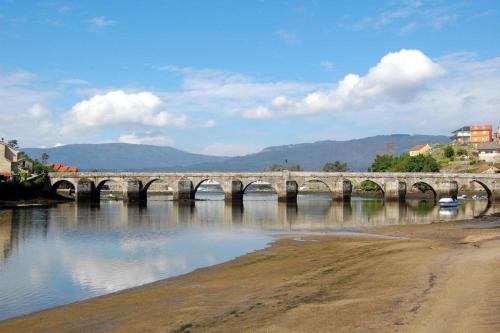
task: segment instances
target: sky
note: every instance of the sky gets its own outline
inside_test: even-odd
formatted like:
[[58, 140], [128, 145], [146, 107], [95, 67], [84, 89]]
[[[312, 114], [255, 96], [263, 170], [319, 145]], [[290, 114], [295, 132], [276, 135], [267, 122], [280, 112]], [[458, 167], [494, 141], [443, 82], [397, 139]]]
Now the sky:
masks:
[[0, 0], [0, 135], [6, 139], [17, 139], [22, 147], [52, 147], [66, 144], [120, 142], [169, 146], [196, 153], [230, 156], [257, 152], [264, 147], [322, 140], [342, 140], [395, 133], [448, 135], [459, 127], [476, 123], [500, 124], [500, 1], [427, 1], [423, 0], [389, 1], [188, 1], [56, 1]]

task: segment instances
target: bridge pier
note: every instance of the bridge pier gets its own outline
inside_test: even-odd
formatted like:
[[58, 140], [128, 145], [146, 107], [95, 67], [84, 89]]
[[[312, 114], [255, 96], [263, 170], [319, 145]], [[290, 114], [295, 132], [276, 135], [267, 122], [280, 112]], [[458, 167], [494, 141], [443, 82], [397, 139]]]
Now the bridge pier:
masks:
[[174, 192], [174, 200], [185, 201], [190, 200], [194, 200], [195, 196], [194, 187], [192, 181], [186, 179], [182, 179], [178, 181], [177, 188]]
[[495, 181], [497, 182], [494, 182], [492, 187], [491, 190], [491, 201], [496, 202], [500, 202], [500, 181]]
[[442, 181], [438, 183], [435, 189], [437, 198], [435, 199], [439, 199], [445, 197], [457, 198], [458, 194], [458, 183], [455, 181]]
[[131, 202], [140, 202], [144, 200], [145, 199], [143, 193], [142, 188], [142, 184], [140, 181], [136, 180], [125, 180], [123, 184], [123, 195], [124, 201]]
[[296, 202], [297, 198], [298, 190], [298, 185], [296, 181], [292, 181], [286, 180], [284, 186], [281, 190], [278, 186], [278, 201], [283, 202]]
[[236, 204], [240, 204], [243, 200], [243, 193], [244, 189], [243, 184], [241, 181], [237, 180], [232, 180], [231, 179], [229, 188], [224, 188], [225, 200], [227, 202], [235, 203]]
[[338, 180], [332, 187], [332, 196], [333, 200], [338, 201], [350, 201], [352, 193], [352, 183], [348, 180]]
[[75, 200], [79, 202], [91, 202], [95, 201], [98, 197], [94, 182], [93, 182], [89, 180], [80, 180], [75, 187]]
[[406, 196], [407, 187], [405, 182], [402, 182], [398, 180], [393, 180], [395, 181], [386, 181], [385, 184], [384, 199], [388, 201], [404, 201]]

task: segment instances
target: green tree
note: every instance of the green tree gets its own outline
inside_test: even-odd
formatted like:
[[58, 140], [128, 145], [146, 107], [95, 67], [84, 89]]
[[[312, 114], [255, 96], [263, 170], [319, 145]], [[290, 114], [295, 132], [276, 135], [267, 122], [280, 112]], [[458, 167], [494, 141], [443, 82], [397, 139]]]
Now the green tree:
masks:
[[439, 172], [440, 167], [436, 159], [429, 155], [410, 156], [407, 154], [402, 154], [401, 156], [395, 157], [384, 155], [378, 155], [368, 170], [372, 172]]
[[390, 170], [388, 169], [392, 166], [394, 158], [393, 156], [385, 155], [377, 155], [374, 161], [368, 171], [375, 172], [385, 172]]
[[300, 165], [296, 164], [292, 164], [284, 166], [282, 165], [277, 164], [273, 164], [269, 166], [268, 166], [263, 170], [266, 171], [282, 171], [286, 170], [293, 171], [300, 171], [302, 170]]
[[336, 161], [332, 163], [329, 162], [325, 163], [325, 164], [322, 170], [325, 172], [344, 172], [348, 170], [348, 166], [347, 163], [341, 163], [340, 161]]
[[455, 153], [455, 152], [452, 146], [450, 145], [449, 145], [445, 147], [444, 152], [444, 156], [447, 158], [452, 159], [454, 157]]

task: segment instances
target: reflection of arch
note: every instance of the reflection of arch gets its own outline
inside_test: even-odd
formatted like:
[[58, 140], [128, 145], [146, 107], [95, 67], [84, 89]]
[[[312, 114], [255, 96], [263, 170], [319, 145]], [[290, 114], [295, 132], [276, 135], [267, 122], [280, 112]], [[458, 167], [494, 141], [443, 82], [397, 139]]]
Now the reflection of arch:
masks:
[[410, 189], [416, 188], [422, 192], [422, 193], [426, 193], [427, 191], [431, 191], [435, 200], [437, 197], [437, 193], [433, 186], [432, 186], [426, 182], [421, 181], [417, 181], [410, 186]]
[[492, 193], [489, 187], [484, 183], [478, 180], [475, 179], [470, 182], [472, 183], [477, 183], [482, 186], [485, 191], [487, 194], [488, 200], [491, 201], [492, 199]]

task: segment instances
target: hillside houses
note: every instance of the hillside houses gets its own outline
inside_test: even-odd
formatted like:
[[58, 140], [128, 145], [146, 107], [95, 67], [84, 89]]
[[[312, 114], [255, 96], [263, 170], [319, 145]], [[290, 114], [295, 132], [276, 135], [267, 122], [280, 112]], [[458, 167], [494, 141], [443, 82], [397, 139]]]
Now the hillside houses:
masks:
[[451, 138], [454, 143], [461, 144], [471, 144], [475, 146], [482, 144], [496, 141], [500, 141], [500, 127], [499, 125], [495, 132], [493, 130], [493, 126], [490, 124], [475, 124], [477, 125], [465, 126], [452, 132], [453, 136]]
[[25, 155], [17, 149], [14, 145], [7, 143], [2, 139], [0, 142], [0, 177], [4, 179], [10, 179], [14, 176], [24, 172], [31, 173], [33, 166], [31, 161], [27, 159]]
[[491, 142], [487, 143], [481, 144], [477, 146], [479, 160], [492, 163], [500, 163], [500, 142]]

